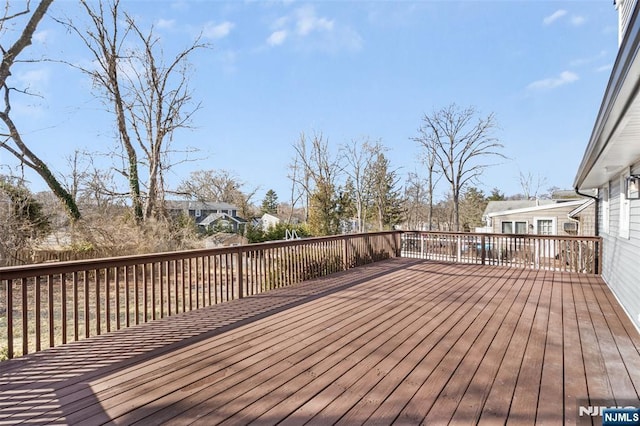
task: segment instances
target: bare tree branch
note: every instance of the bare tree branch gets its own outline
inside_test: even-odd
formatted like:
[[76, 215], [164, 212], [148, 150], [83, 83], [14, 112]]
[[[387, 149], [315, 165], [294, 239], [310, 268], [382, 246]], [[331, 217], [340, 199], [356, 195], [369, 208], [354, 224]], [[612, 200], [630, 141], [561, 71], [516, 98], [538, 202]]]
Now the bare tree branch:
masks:
[[433, 155], [434, 166], [441, 172], [451, 187], [454, 211], [454, 218], [453, 230], [459, 230], [459, 202], [461, 192], [466, 185], [477, 180], [484, 170], [491, 165], [483, 161], [488, 157], [499, 157], [506, 158], [501, 152], [502, 144], [492, 135], [497, 126], [494, 115], [490, 114], [485, 118], [476, 119], [477, 113], [473, 107], [462, 109], [452, 104], [430, 115], [424, 115], [419, 142], [426, 147], [429, 155]]

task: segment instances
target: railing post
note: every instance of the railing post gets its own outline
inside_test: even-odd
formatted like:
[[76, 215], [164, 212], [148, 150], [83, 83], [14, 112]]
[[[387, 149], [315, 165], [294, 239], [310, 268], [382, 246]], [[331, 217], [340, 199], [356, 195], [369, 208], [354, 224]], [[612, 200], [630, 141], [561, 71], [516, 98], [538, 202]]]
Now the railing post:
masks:
[[461, 263], [461, 237], [459, 234], [456, 238], [456, 252], [457, 262], [460, 263]]
[[344, 236], [342, 240], [343, 242], [342, 249], [343, 263], [342, 261], [343, 269], [345, 271], [349, 269], [349, 260], [348, 255], [349, 257], [348, 242], [349, 238], [348, 236]]
[[485, 240], [485, 236], [483, 234], [481, 237], [481, 264], [484, 265], [485, 265], [486, 252]]
[[595, 251], [597, 254], [597, 258], [595, 262], [596, 266], [596, 268], [595, 273], [599, 275], [602, 274], [602, 264], [603, 254], [602, 250], [603, 246], [602, 241], [603, 241], [601, 237], [599, 239], [595, 241], [595, 243], [597, 247]]
[[7, 342], [8, 350], [7, 355], [9, 359], [12, 359], [14, 356], [13, 321], [13, 284], [12, 280], [8, 279], [6, 281], [6, 301], [7, 305], [6, 309], [7, 333]]
[[240, 299], [244, 297], [243, 284], [244, 283], [243, 276], [243, 258], [244, 256], [242, 246], [240, 246], [236, 253], [237, 259], [237, 264], [236, 268], [238, 285], [238, 298]]

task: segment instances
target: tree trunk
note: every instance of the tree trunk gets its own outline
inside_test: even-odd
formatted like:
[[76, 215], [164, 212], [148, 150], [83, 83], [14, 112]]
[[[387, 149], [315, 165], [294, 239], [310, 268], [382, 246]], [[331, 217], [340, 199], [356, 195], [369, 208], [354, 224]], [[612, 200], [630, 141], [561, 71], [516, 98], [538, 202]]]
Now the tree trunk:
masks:
[[[62, 202], [69, 217], [72, 221], [77, 221], [81, 216], [80, 212], [74, 199], [69, 192], [65, 190], [44, 162], [34, 153], [30, 150], [22, 140], [20, 135], [15, 125], [6, 112], [0, 112], [0, 118], [8, 128], [11, 138], [20, 150], [19, 152], [6, 145], [3, 146], [26, 165], [38, 173], [57, 198]], [[8, 104], [8, 94], [5, 98]], [[5, 90], [8, 90], [5, 84]]]

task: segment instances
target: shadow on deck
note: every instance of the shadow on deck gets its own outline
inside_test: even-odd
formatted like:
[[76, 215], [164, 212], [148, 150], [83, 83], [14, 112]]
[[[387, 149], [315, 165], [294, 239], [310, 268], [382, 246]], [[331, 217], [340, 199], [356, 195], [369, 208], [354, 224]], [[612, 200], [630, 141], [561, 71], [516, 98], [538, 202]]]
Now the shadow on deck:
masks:
[[580, 405], [640, 405], [640, 336], [601, 279], [595, 276], [402, 259], [393, 259], [255, 296], [210, 307], [54, 348], [0, 364], [0, 424], [49, 424], [154, 423], [179, 424], [314, 423], [319, 424], [402, 423], [577, 423], [591, 424], [592, 418], [578, 415]]

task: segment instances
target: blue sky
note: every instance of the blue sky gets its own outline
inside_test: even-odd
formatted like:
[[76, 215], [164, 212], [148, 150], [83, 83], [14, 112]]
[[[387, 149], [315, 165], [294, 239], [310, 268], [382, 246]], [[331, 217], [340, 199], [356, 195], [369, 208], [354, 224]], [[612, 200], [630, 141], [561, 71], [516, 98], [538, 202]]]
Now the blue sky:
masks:
[[[146, 25], [154, 25], [168, 55], [184, 49], [200, 31], [213, 48], [192, 55], [194, 99], [203, 102], [193, 121], [193, 129], [175, 133], [174, 146], [197, 146], [201, 160], [180, 165], [169, 177], [169, 184], [174, 187], [193, 170], [228, 169], [246, 183], [245, 189], [260, 187], [255, 202], [269, 189], [275, 189], [283, 202], [291, 188], [286, 169], [292, 158], [292, 146], [302, 133], [321, 132], [334, 149], [354, 139], [379, 140], [389, 148], [388, 157], [402, 175], [421, 170], [419, 146], [410, 139], [416, 136], [423, 115], [450, 104], [475, 107], [483, 117], [493, 112], [500, 127], [496, 135], [504, 145], [505, 161], [485, 172], [480, 186], [487, 194], [495, 186], [509, 195], [520, 192], [519, 172], [545, 177], [548, 186], [570, 188], [589, 138], [617, 51], [617, 14], [610, 0], [566, 1], [241, 1], [123, 1], [124, 7]], [[92, 95], [88, 78], [67, 67], [49, 63], [29, 63], [14, 69], [14, 80], [40, 94], [39, 98], [13, 97], [13, 113], [29, 145], [61, 175], [69, 171], [66, 159], [77, 149], [106, 153], [114, 144], [112, 118]], [[47, 18], [34, 41], [30, 56], [45, 54], [83, 64], [90, 57], [60, 25]], [[51, 14], [78, 19], [80, 11], [75, 1], [55, 1]], [[0, 151], [0, 165], [14, 164], [8, 154]], [[45, 188], [36, 177], [30, 177], [34, 191]], [[443, 185], [438, 191], [441, 197], [447, 191]]]

